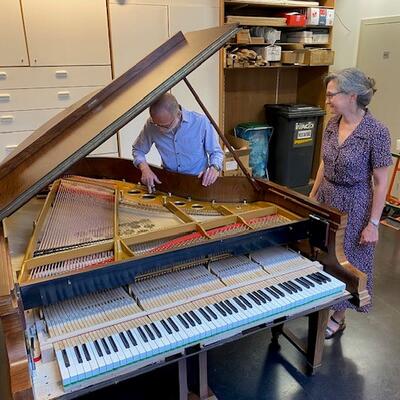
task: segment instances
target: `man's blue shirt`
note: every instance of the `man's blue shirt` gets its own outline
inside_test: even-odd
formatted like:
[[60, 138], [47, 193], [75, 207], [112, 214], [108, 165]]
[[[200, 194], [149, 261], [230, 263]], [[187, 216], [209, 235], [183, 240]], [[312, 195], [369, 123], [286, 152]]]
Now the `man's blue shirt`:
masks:
[[201, 114], [191, 111], [186, 110], [182, 108], [182, 119], [178, 128], [175, 133], [173, 131], [163, 132], [157, 126], [153, 124], [149, 118], [132, 147], [132, 153], [135, 166], [137, 166], [144, 161], [146, 161], [145, 157], [154, 143], [161, 157], [163, 167], [168, 170], [185, 174], [196, 175], [205, 170], [210, 165], [217, 165], [221, 170], [223, 158], [223, 152], [219, 143], [217, 135], [215, 131], [207, 117]]

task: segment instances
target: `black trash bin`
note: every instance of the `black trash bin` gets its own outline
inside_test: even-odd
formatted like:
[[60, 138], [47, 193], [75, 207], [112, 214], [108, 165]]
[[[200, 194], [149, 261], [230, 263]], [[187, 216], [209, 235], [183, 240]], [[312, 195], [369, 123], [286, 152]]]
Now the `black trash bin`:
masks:
[[267, 122], [274, 127], [274, 134], [271, 139], [270, 146], [270, 155], [268, 167], [270, 174], [270, 179], [275, 182], [290, 187], [298, 187], [307, 185], [310, 178], [312, 166], [315, 141], [319, 118], [326, 113], [319, 107], [301, 104], [267, 104], [265, 107]]

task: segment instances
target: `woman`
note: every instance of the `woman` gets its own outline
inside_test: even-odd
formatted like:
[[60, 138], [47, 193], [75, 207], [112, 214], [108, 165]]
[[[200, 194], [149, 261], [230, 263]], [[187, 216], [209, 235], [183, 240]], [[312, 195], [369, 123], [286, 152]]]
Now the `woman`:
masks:
[[[335, 115], [329, 122], [325, 130], [322, 145], [322, 159], [310, 197], [336, 208], [348, 214], [348, 222], [345, 233], [344, 250], [348, 261], [368, 275], [367, 285], [368, 291], [372, 295], [373, 279], [373, 261], [375, 245], [378, 239], [378, 227], [385, 200], [388, 170], [392, 162], [390, 150], [390, 135], [388, 129], [373, 117], [367, 107], [375, 91], [375, 81], [356, 68], [348, 68], [336, 73], [329, 74], [325, 79], [326, 89], [326, 100]], [[346, 300], [333, 307], [334, 312], [328, 322], [325, 337], [331, 338], [345, 329], [345, 312], [347, 308], [355, 308], [361, 312], [369, 312], [370, 305], [357, 308]]]

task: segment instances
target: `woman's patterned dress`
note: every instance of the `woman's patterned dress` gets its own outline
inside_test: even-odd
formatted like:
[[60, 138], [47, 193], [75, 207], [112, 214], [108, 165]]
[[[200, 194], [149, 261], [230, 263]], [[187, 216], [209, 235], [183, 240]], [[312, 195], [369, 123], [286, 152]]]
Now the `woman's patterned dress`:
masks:
[[[345, 255], [349, 262], [368, 275], [367, 285], [368, 291], [372, 296], [373, 280], [373, 263], [375, 244], [359, 244], [361, 233], [368, 223], [372, 206], [373, 186], [372, 177], [373, 169], [390, 166], [392, 162], [390, 150], [390, 135], [388, 129], [367, 111], [360, 123], [344, 142], [339, 146], [338, 139], [340, 116], [336, 116], [331, 119], [325, 129], [322, 146], [322, 150], [324, 165], [324, 177], [317, 193], [317, 200], [336, 208], [348, 214], [348, 222], [345, 233], [344, 246]], [[356, 308], [350, 302], [344, 301], [333, 307], [336, 311], [344, 310], [348, 308]], [[369, 312], [371, 304], [357, 309], [362, 312]]]

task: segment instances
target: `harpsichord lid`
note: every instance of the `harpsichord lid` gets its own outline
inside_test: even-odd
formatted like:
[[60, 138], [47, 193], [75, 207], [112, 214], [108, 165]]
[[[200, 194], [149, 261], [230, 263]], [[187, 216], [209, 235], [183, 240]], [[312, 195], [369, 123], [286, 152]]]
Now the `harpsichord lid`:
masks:
[[0, 220], [8, 216], [16, 210], [75, 163], [90, 153], [149, 106], [156, 98], [170, 89], [221, 48], [239, 29], [236, 24], [212, 28], [183, 34], [179, 32], [122, 75], [100, 90], [89, 95], [60, 113], [38, 129], [34, 133], [18, 146], [16, 150], [0, 164]]

